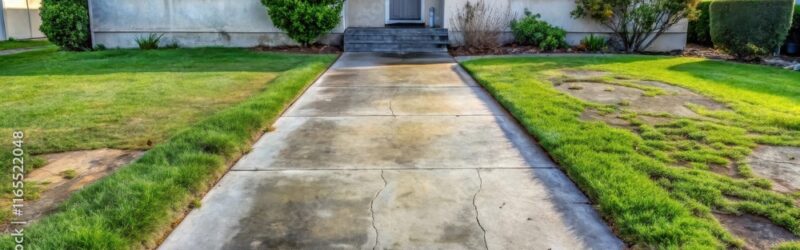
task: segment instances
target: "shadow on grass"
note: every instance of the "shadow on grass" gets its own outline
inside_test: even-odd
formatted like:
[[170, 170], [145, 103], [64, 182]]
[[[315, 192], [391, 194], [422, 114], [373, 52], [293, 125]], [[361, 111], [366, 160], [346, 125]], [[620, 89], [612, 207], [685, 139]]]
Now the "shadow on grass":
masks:
[[68, 52], [51, 49], [5, 56], [0, 61], [0, 76], [30, 76], [87, 75], [96, 75], [116, 73], [176, 72], [281, 72], [302, 66], [309, 61], [303, 58], [319, 55], [306, 55], [258, 52], [246, 49], [218, 48], [198, 48], [196, 49], [168, 49], [145, 51], [130, 49], [124, 49], [88, 52]]
[[800, 102], [800, 73], [774, 67], [767, 66], [728, 62], [704, 60], [696, 62], [686, 63], [669, 67], [668, 70], [688, 73], [693, 76], [711, 82], [721, 82], [728, 86], [743, 90], [778, 96], [785, 97]]

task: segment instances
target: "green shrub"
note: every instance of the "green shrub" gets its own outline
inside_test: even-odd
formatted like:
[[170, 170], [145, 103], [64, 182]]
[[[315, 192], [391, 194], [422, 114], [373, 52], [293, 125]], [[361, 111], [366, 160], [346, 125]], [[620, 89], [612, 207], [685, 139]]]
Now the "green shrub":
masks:
[[275, 26], [286, 32], [288, 36], [305, 47], [316, 40], [322, 35], [336, 27], [340, 23], [344, 0], [261, 0], [263, 4], [267, 7], [268, 13]]
[[143, 50], [147, 50], [158, 49], [159, 47], [160, 42], [163, 36], [163, 34], [156, 34], [152, 33], [147, 36], [143, 37], [140, 37], [135, 40], [138, 45], [139, 48]]
[[575, 0], [577, 6], [571, 13], [572, 18], [590, 18], [598, 22], [611, 30], [618, 45], [627, 52], [639, 52], [644, 51], [648, 48], [664, 33], [680, 21], [686, 19], [692, 20], [696, 19], [697, 13], [696, 6], [700, 0]]
[[581, 46], [586, 50], [592, 52], [604, 51], [606, 48], [607, 43], [607, 39], [605, 37], [601, 36], [595, 36], [594, 34], [590, 34], [589, 36], [584, 37], [581, 41]]
[[48, 40], [65, 50], [72, 50], [74, 51], [91, 49], [91, 37], [89, 27], [89, 21], [88, 4], [87, 0], [43, 0], [40, 12], [42, 23], [39, 29], [47, 36]]
[[794, 8], [794, 0], [724, 0], [712, 2], [709, 8], [710, 12], [710, 28], [712, 40], [715, 46], [735, 56], [739, 59], [749, 60], [755, 57], [769, 54], [781, 45], [785, 39], [791, 24], [792, 13]]
[[710, 33], [709, 22], [710, 18], [709, 7], [711, 1], [701, 1], [697, 6], [698, 15], [696, 20], [693, 20], [689, 22], [687, 37], [688, 42], [709, 46], [713, 45], [711, 40]]
[[546, 22], [538, 18], [542, 17], [538, 14], [534, 15], [526, 8], [524, 17], [518, 20], [512, 20], [511, 25], [511, 29], [516, 41], [523, 45], [532, 45], [537, 46], [541, 49], [546, 50], [552, 50], [565, 47], [567, 46], [566, 39], [566, 31], [558, 27], [553, 26]]

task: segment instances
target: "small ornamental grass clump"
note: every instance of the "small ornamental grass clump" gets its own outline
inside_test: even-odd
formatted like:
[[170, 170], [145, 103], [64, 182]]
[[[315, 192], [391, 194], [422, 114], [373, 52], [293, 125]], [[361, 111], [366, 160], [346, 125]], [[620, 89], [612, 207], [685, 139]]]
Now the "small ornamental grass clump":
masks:
[[566, 42], [566, 31], [561, 28], [553, 26], [546, 22], [540, 19], [541, 15], [537, 14], [533, 15], [530, 11], [526, 9], [524, 17], [520, 19], [511, 21], [511, 29], [516, 41], [521, 44], [526, 45], [534, 45], [543, 50], [554, 50], [559, 48], [563, 48], [568, 46]]
[[261, 0], [266, 7], [269, 15], [275, 26], [287, 33], [290, 38], [306, 47], [317, 40], [321, 36], [336, 27], [341, 20], [341, 13], [343, 8], [344, 0]]
[[581, 47], [587, 51], [592, 52], [601, 52], [605, 50], [606, 50], [607, 44], [607, 38], [602, 36], [597, 36], [593, 34], [589, 34], [591, 35], [585, 37], [581, 40], [581, 44], [580, 47]]

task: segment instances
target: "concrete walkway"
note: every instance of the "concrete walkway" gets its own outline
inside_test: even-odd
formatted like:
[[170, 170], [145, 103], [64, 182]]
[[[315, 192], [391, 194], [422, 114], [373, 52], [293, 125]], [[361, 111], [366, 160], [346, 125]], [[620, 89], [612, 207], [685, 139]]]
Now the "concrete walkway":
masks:
[[256, 143], [253, 150], [236, 164], [233, 168], [203, 200], [202, 207], [190, 213], [162, 245], [162, 249], [525, 249], [618, 249], [624, 247], [589, 204], [587, 199], [512, 119], [446, 54], [425, 54], [399, 55], [364, 53], [345, 53], [277, 122], [275, 131], [267, 134]]

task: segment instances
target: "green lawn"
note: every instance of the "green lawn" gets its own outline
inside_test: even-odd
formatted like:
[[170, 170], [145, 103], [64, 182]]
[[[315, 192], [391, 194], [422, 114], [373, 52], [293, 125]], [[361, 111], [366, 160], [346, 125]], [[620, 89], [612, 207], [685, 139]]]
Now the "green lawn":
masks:
[[[762, 216], [800, 236], [800, 210], [797, 206], [798, 193], [782, 194], [771, 190], [771, 182], [753, 175], [745, 159], [758, 144], [800, 146], [800, 73], [767, 67], [705, 60], [694, 58], [643, 56], [584, 56], [579, 57], [524, 57], [479, 59], [463, 62], [464, 67], [510, 111], [560, 164], [570, 176], [598, 206], [599, 210], [625, 242], [638, 247], [693, 249], [738, 247], [744, 243], [720, 225], [712, 213], [747, 213]], [[605, 105], [582, 100], [557, 90], [553, 81], [563, 78], [566, 69], [580, 69], [611, 72], [610, 76], [600, 76], [592, 80], [614, 84], [622, 79], [654, 80], [684, 87], [728, 105], [731, 109], [711, 110], [696, 105], [689, 108], [706, 118], [683, 118], [668, 114], [648, 114], [633, 112], [624, 103]], [[588, 121], [580, 117], [589, 108], [603, 115], [615, 115], [629, 123], [630, 128], [612, 126], [601, 121]], [[670, 119], [666, 123], [655, 126], [643, 120], [646, 116]], [[733, 177], [711, 171], [720, 168], [729, 168], [736, 173]], [[665, 93], [649, 92], [645, 86], [638, 86], [648, 95], [660, 95]]]
[[[3, 57], [0, 63], [0, 134], [9, 134], [12, 129], [25, 130], [27, 151], [33, 154], [95, 148], [148, 149], [148, 141], [154, 145], [141, 159], [106, 178], [77, 192], [53, 214], [26, 229], [29, 247], [45, 249], [110, 249], [152, 247], [179, 214], [223, 172], [228, 164], [249, 148], [252, 138], [265, 129], [300, 92], [335, 59], [335, 55], [298, 55], [255, 52], [243, 49], [208, 48], [146, 51], [130, 50], [115, 50], [79, 53], [50, 50], [25, 53]], [[2, 245], [12, 241], [4, 237]]]
[[38, 47], [51, 46], [50, 42], [46, 40], [12, 40], [10, 41], [0, 41], [0, 51], [14, 49], [31, 48]]

